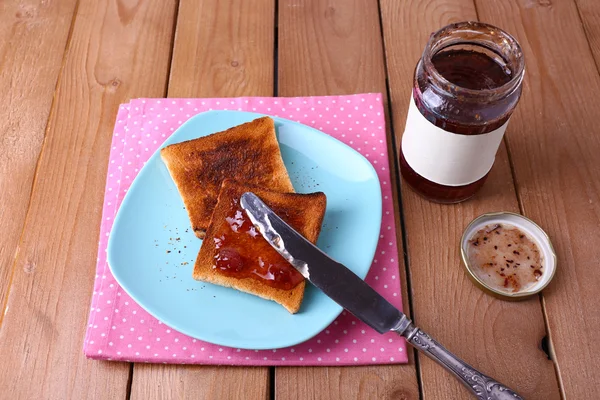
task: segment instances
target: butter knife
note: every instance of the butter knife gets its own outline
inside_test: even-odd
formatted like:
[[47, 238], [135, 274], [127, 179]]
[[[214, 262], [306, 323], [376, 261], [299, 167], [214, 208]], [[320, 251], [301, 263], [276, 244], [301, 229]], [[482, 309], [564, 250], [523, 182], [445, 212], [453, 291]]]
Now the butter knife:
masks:
[[278, 216], [255, 194], [248, 192], [241, 196], [240, 203], [255, 227], [277, 252], [309, 281], [336, 302], [379, 333], [394, 332], [404, 337], [412, 345], [440, 364], [452, 373], [480, 400], [508, 400], [523, 399], [518, 394], [490, 377], [483, 374], [460, 359], [446, 349], [422, 330], [414, 325], [410, 319], [386, 300], [348, 268], [332, 259], [298, 233]]

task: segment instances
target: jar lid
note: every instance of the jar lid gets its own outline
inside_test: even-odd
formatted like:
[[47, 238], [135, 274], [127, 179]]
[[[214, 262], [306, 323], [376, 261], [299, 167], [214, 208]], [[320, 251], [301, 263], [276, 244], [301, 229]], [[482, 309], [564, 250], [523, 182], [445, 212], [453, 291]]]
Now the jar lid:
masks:
[[[549, 237], [538, 225], [528, 218], [521, 215], [509, 212], [497, 212], [484, 214], [474, 219], [466, 228], [462, 236], [460, 245], [462, 260], [470, 278], [477, 286], [489, 294], [505, 299], [514, 300], [522, 299], [538, 293], [546, 287], [554, 276], [556, 270], [557, 258]], [[541, 268], [536, 271], [541, 272], [538, 279], [519, 290], [514, 290], [506, 285], [519, 273], [518, 268], [534, 268], [534, 265], [521, 265], [513, 260], [508, 259], [501, 254], [516, 254], [512, 258], [523, 257], [519, 251], [511, 249], [522, 249], [524, 245], [510, 242], [507, 246], [516, 246], [509, 249], [512, 253], [503, 253], [492, 241], [502, 239], [502, 235], [506, 241], [507, 234], [500, 235], [500, 232], [493, 232], [500, 228], [506, 228], [523, 234], [515, 236], [525, 239], [527, 245], [527, 239], [538, 247], [530, 250], [540, 255]], [[483, 271], [469, 250], [478, 245], [477, 251], [486, 245], [490, 245], [485, 252], [480, 254], [490, 255], [494, 262], [487, 263], [493, 270]], [[524, 274], [526, 272], [531, 276], [535, 276], [535, 270], [521, 270]], [[495, 280], [504, 280], [505, 285], [494, 285]], [[476, 238], [482, 235], [486, 242], [481, 242]], [[498, 264], [496, 257], [505, 259]], [[506, 278], [492, 277], [494, 273]], [[499, 250], [496, 256], [493, 249]], [[493, 235], [493, 233], [498, 233], [498, 238]]]

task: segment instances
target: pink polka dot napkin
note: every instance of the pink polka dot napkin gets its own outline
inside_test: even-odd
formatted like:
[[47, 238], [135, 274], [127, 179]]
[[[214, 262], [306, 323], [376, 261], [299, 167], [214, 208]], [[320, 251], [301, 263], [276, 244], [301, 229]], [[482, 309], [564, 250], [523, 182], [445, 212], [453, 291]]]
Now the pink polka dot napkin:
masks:
[[392, 333], [380, 335], [345, 310], [331, 325], [312, 339], [292, 347], [274, 350], [245, 350], [214, 345], [186, 336], [163, 324], [145, 311], [128, 296], [112, 276], [106, 260], [107, 241], [114, 217], [126, 191], [144, 163], [179, 126], [194, 115], [211, 110], [234, 110], [251, 111], [293, 120], [321, 130], [359, 151], [374, 165], [380, 179], [383, 201], [383, 214], [380, 238], [375, 258], [366, 281], [397, 307], [402, 308], [392, 193], [389, 169], [383, 107], [380, 94], [360, 94], [348, 96], [278, 98], [154, 99], [137, 99], [120, 106], [114, 131], [108, 168], [95, 282], [84, 348], [87, 357], [95, 359], [161, 363], [192, 364], [264, 365], [346, 365], [407, 363], [406, 345], [403, 339]]

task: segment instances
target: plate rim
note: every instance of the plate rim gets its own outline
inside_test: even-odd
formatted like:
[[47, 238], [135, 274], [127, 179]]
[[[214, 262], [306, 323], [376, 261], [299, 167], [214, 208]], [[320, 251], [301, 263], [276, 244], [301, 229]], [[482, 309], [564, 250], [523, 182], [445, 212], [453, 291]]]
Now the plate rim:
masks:
[[[159, 321], [177, 331], [198, 340], [221, 346], [251, 350], [265, 350], [285, 348], [306, 342], [316, 336], [336, 320], [344, 309], [337, 303], [330, 319], [325, 319], [323, 325], [319, 324], [315, 331], [304, 337], [286, 341], [281, 339], [276, 345], [260, 346], [254, 345], [250, 346], [239, 343], [233, 344], [229, 341], [222, 342], [196, 333], [172, 324], [159, 317], [141, 302], [136, 295], [132, 294], [119, 276], [119, 272], [113, 268], [112, 263], [114, 253], [112, 249], [114, 245], [113, 233], [123, 214], [121, 210], [131, 197], [130, 193], [135, 192], [134, 187], [139, 184], [138, 178], [146, 168], [150, 168], [150, 164], [156, 158], [160, 158], [160, 150], [168, 145], [181, 142], [173, 139], [178, 131], [193, 123], [193, 120], [213, 114], [242, 114], [253, 119], [267, 116], [273, 119], [277, 129], [277, 123], [288, 124], [309, 130], [323, 139], [332, 143], [336, 146], [342, 146], [351, 152], [360, 159], [375, 180], [378, 189], [375, 193], [377, 197], [375, 215], [377, 219], [377, 234], [372, 236], [368, 258], [370, 262], [364, 273], [355, 273], [364, 280], [372, 267], [381, 231], [382, 213], [383, 206], [382, 201], [381, 183], [376, 170], [369, 160], [362, 154], [350, 146], [335, 138], [317, 129], [299, 122], [279, 117], [261, 113], [231, 110], [209, 110], [195, 115], [191, 117], [172, 132], [147, 160], [136, 175], [124, 196], [115, 214], [106, 247], [106, 262], [112, 275], [123, 290], [143, 309]], [[200, 137], [205, 137], [215, 133], [210, 133]], [[276, 138], [279, 144], [279, 133]]]

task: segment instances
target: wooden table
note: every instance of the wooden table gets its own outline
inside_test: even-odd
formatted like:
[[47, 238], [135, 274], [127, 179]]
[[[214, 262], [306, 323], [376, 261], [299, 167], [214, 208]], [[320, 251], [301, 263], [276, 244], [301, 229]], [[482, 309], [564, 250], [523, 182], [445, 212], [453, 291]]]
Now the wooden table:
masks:
[[[412, 353], [409, 365], [341, 368], [252, 368], [156, 365], [101, 362], [85, 360], [82, 347], [93, 283], [105, 177], [113, 124], [119, 104], [135, 97], [293, 96], [383, 92], [386, 98], [390, 152], [396, 186], [397, 221], [403, 253], [401, 270], [405, 308], [416, 322], [468, 362], [520, 391], [527, 399], [600, 399], [600, 139], [598, 95], [600, 91], [600, 2], [593, 0], [266, 0], [7, 0], [0, 2], [0, 366], [0, 399], [163, 399], [180, 398], [209, 399], [463, 399], [469, 397], [461, 385], [430, 360]], [[414, 66], [430, 33], [449, 22], [477, 19], [503, 27], [518, 38], [526, 55], [527, 70], [522, 97], [485, 189], [473, 200], [451, 207], [423, 201], [397, 178], [397, 148], [404, 125]], [[502, 210], [521, 212], [538, 222], [550, 234], [559, 257], [558, 271], [552, 284], [539, 296], [517, 304], [493, 299], [470, 283], [459, 262], [458, 241], [465, 224], [481, 213]]]

